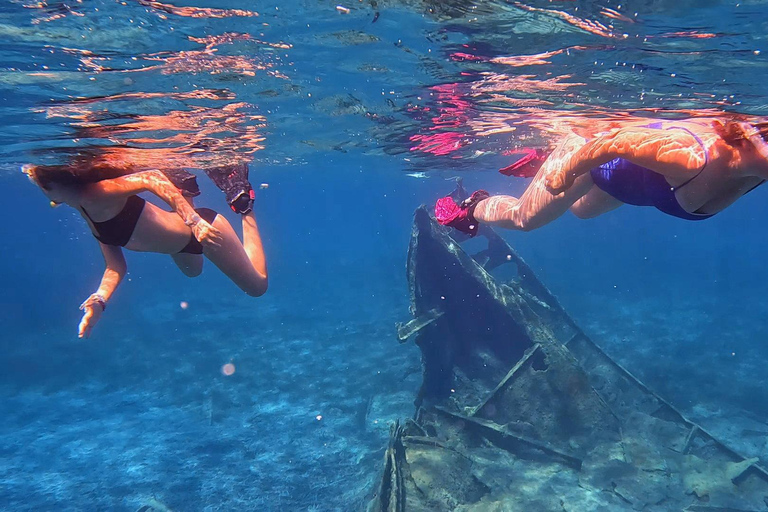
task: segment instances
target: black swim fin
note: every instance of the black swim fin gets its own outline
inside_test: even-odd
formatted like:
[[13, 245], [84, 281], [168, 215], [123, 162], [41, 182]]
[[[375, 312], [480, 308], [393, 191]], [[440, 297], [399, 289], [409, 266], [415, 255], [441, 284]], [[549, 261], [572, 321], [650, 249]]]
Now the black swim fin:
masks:
[[253, 188], [248, 180], [249, 170], [247, 163], [236, 164], [236, 165], [217, 167], [205, 169], [205, 172], [209, 177], [225, 194], [227, 202], [235, 213], [242, 214], [246, 214], [252, 212], [255, 195]]
[[463, 184], [463, 177], [455, 177], [456, 184], [456, 188], [448, 196], [452, 197], [457, 204], [462, 202], [470, 196], [470, 195], [464, 187]]
[[167, 169], [161, 169], [161, 172], [173, 183], [176, 188], [180, 190], [185, 197], [195, 197], [201, 194], [196, 179], [195, 175], [183, 169], [177, 168], [169, 168]]

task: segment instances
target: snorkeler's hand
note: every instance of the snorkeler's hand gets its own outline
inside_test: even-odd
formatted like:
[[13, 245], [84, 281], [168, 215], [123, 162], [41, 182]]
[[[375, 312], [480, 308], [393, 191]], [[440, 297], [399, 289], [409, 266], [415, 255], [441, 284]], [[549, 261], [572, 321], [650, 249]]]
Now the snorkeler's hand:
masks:
[[553, 195], [557, 195], [566, 191], [572, 186], [575, 180], [570, 173], [560, 170], [561, 171], [554, 172], [547, 176], [545, 180], [545, 186]]
[[84, 313], [78, 327], [78, 338], [88, 338], [90, 335], [93, 328], [99, 320], [104, 310], [104, 303], [102, 298], [96, 294], [93, 294], [81, 304], [80, 308]]
[[220, 231], [205, 220], [201, 220], [192, 227], [192, 231], [195, 237], [201, 244], [216, 247], [220, 246], [223, 239], [223, 237]]
[[764, 159], [768, 160], [768, 144], [762, 137], [759, 130], [749, 123], [741, 122], [739, 125], [745, 137], [752, 145], [759, 155]]

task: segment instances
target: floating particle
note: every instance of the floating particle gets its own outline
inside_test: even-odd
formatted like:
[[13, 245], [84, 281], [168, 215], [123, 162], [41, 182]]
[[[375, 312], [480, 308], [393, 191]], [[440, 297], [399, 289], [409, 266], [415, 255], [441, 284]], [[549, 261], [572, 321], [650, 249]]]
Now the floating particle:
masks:
[[323, 416], [322, 418], [322, 415], [318, 415], [314, 418], [318, 421], [322, 420]]
[[188, 309], [189, 305], [190, 304], [186, 301], [181, 301], [179, 305], [182, 310], [184, 310]]
[[261, 183], [260, 185], [260, 189], [267, 189], [269, 188], [269, 184], [267, 183]]
[[230, 376], [234, 374], [235, 372], [235, 365], [232, 363], [227, 363], [222, 366], [221, 371], [224, 376]]
[[336, 8], [337, 11], [342, 14], [348, 14], [351, 12], [350, 9], [340, 5], [337, 5]]

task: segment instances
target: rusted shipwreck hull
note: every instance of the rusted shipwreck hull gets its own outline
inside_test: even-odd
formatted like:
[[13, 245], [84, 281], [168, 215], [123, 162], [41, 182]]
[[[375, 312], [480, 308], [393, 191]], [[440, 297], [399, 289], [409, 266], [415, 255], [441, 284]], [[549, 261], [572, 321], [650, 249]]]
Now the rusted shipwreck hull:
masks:
[[768, 511], [768, 474], [757, 459], [746, 459], [691, 421], [609, 357], [586, 336], [516, 252], [490, 228], [481, 233], [487, 242], [473, 257], [422, 208], [416, 211], [407, 264], [413, 320], [397, 327], [401, 342], [413, 338], [422, 351], [423, 381], [413, 418], [393, 426], [381, 480], [369, 505], [369, 512], [446, 510], [499, 511], [619, 511], [623, 510]]

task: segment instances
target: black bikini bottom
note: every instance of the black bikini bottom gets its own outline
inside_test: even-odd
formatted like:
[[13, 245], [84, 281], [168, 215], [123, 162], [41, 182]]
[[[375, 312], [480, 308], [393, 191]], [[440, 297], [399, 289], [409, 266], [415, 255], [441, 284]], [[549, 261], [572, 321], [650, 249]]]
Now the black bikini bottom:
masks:
[[[189, 242], [179, 253], [198, 254], [203, 254], [203, 246], [195, 237], [193, 233]], [[215, 217], [217, 216], [217, 212], [208, 208], [198, 208], [194, 210], [199, 214], [201, 218], [208, 222], [209, 224], [213, 224]]]

